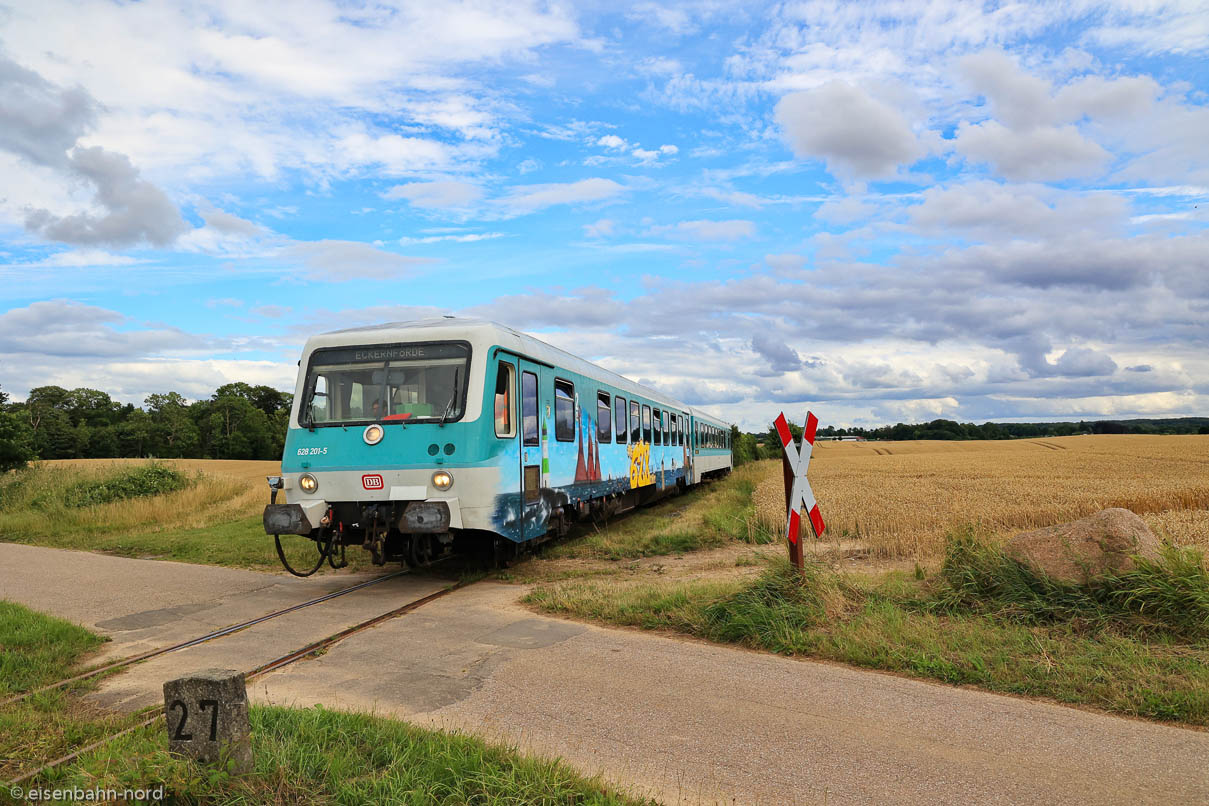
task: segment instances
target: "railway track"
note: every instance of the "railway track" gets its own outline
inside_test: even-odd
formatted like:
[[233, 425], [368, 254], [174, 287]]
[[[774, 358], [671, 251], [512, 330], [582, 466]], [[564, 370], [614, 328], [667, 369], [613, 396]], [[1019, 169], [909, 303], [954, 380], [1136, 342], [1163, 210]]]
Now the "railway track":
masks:
[[[227, 636], [280, 616], [336, 598], [407, 573], [400, 571], [343, 589], [183, 642], [119, 660], [66, 679], [23, 693], [0, 702], [1, 707], [21, 701], [36, 694], [61, 688], [106, 672], [118, 670], [155, 657]], [[322, 652], [343, 640], [386, 621], [409, 613], [429, 603], [470, 585], [476, 580], [463, 580], [353, 625], [245, 671], [245, 678], [250, 680], [270, 673], [298, 661]], [[48, 770], [69, 762], [120, 737], [151, 724], [163, 717], [161, 705], [152, 705], [135, 712], [135, 717], [146, 717], [135, 724], [47, 763], [8, 782], [10, 786], [26, 782]]]

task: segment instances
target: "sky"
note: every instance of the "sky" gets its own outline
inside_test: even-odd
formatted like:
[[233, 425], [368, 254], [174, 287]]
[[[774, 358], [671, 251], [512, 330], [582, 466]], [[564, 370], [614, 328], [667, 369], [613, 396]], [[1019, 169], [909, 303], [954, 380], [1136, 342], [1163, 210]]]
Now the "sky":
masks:
[[825, 425], [875, 425], [945, 418], [979, 422], [1209, 414], [1209, 5], [1205, 2], [864, 2], [504, 3], [110, 2], [0, 4], [0, 388], [18, 399], [40, 384], [101, 388], [125, 403], [173, 389], [195, 400], [234, 380], [293, 390], [297, 359], [307, 336], [350, 326], [451, 314], [488, 318], [524, 331], [752, 430], [763, 430], [780, 410], [799, 422], [811, 408]]

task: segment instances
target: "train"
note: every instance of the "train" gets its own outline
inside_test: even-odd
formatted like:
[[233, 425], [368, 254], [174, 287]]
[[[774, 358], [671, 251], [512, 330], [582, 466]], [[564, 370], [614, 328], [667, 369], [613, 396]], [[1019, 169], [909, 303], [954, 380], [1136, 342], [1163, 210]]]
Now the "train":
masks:
[[[731, 472], [731, 424], [503, 324], [478, 319], [444, 317], [340, 330], [310, 337], [302, 350], [280, 475], [268, 478], [272, 497], [262, 516], [266, 534], [273, 535], [284, 566], [304, 577], [357, 545], [369, 551], [373, 564], [424, 565], [461, 547], [489, 551], [502, 560], [563, 534], [578, 520], [603, 520]], [[294, 569], [282, 548], [282, 535], [309, 538], [319, 549], [312, 568]]]

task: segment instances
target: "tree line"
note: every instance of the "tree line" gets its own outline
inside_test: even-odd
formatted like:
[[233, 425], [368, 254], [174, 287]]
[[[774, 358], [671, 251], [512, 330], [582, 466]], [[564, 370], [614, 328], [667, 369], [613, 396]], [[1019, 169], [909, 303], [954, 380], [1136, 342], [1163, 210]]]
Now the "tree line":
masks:
[[[824, 427], [817, 431], [818, 437], [862, 437], [869, 440], [990, 440], [1044, 438], [1085, 434], [1209, 434], [1209, 418], [1186, 417], [1180, 418], [1146, 419], [1027, 423], [961, 423], [952, 420], [938, 419], [926, 423], [889, 425], [875, 428], [852, 427], [848, 428]], [[774, 425], [770, 423], [767, 432], [758, 434], [741, 432], [736, 425], [731, 428], [733, 460], [736, 465], [762, 458], [779, 458], [781, 454], [780, 441]], [[789, 426], [795, 440], [801, 442], [802, 427], [790, 421]]]
[[293, 396], [267, 386], [238, 382], [220, 386], [209, 398], [191, 402], [175, 391], [147, 396], [142, 407], [116, 402], [105, 392], [89, 388], [65, 389], [56, 385], [32, 388], [24, 402], [11, 402], [8, 395], [0, 389], [0, 470], [18, 467], [33, 459], [109, 458], [134, 457], [230, 459], [277, 459], [281, 458]]

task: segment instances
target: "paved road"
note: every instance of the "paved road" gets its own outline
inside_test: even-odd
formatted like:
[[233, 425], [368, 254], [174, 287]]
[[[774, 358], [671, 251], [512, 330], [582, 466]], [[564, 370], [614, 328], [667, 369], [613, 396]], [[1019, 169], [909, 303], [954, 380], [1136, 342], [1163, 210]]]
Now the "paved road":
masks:
[[[515, 605], [518, 588], [485, 581], [342, 643], [320, 658], [293, 665], [254, 684], [251, 695], [261, 701], [367, 709], [445, 728], [475, 732], [566, 760], [579, 768], [670, 803], [846, 804], [851, 803], [1070, 804], [1209, 803], [1209, 734], [823, 664], [625, 630], [612, 630], [537, 616]], [[301, 599], [350, 579], [304, 581], [182, 564], [126, 560], [0, 544], [0, 595], [98, 626], [116, 619], [115, 639], [139, 631], [184, 632], [217, 608], [228, 621], [255, 614], [286, 593]], [[316, 624], [255, 628], [262, 641], [216, 642], [207, 655], [183, 653], [152, 675], [143, 666], [108, 683], [98, 695], [110, 702], [154, 701], [161, 681], [187, 663], [250, 666], [275, 646], [359, 617], [393, 597], [415, 597], [439, 583], [418, 577], [359, 602], [343, 596], [344, 610], [316, 616]], [[98, 589], [118, 580], [155, 579], [157, 587], [112, 595], [90, 589], [87, 618], [66, 598], [73, 586], [47, 591], [57, 575], [78, 565]], [[167, 608], [183, 608], [175, 620], [162, 621]], [[217, 600], [215, 608], [188, 610]]]

